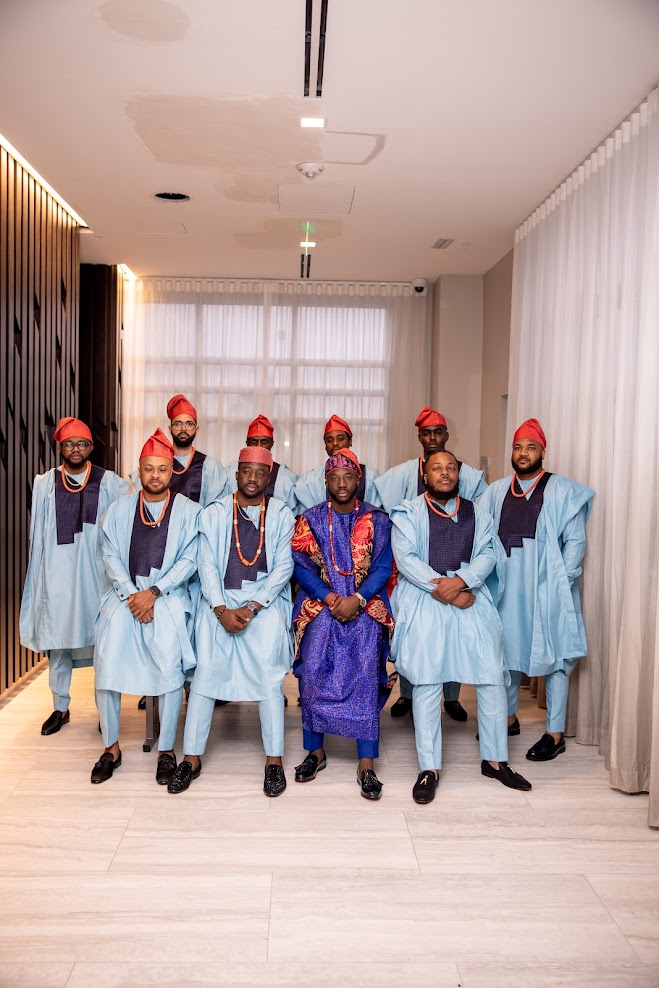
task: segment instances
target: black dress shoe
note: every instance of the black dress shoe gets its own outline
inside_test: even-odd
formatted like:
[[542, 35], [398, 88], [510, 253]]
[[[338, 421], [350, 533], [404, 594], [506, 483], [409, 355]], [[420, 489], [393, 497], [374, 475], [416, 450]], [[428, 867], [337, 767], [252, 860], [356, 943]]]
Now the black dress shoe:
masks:
[[320, 761], [317, 756], [310, 753], [305, 758], [303, 762], [295, 768], [295, 781], [302, 783], [311, 781], [315, 779], [318, 772], [326, 768], [327, 760], [324, 753]]
[[438, 782], [437, 778], [433, 770], [427, 770], [419, 773], [417, 780], [413, 788], [413, 798], [416, 803], [421, 804], [428, 804], [434, 800]]
[[381, 798], [383, 785], [378, 779], [373, 769], [366, 769], [362, 771], [357, 770], [357, 783], [361, 789], [361, 795], [365, 798], [371, 800], [378, 800]]
[[528, 791], [532, 789], [532, 785], [526, 779], [516, 772], [504, 761], [499, 762], [499, 769], [495, 769], [490, 765], [489, 761], [483, 760], [481, 763], [481, 774], [489, 778], [496, 779], [509, 788], [524, 791]]
[[533, 761], [545, 761], [554, 759], [560, 754], [565, 752], [565, 741], [563, 733], [559, 742], [555, 742], [551, 734], [545, 733], [542, 738], [527, 751], [526, 758]]
[[92, 784], [99, 784], [109, 780], [112, 776], [114, 770], [121, 766], [122, 758], [121, 751], [115, 760], [111, 752], [104, 752], [94, 766], [91, 773], [91, 780]]
[[289, 703], [288, 698], [285, 694], [284, 696], [284, 706], [287, 707]]
[[412, 700], [405, 697], [400, 696], [392, 706], [390, 712], [392, 717], [396, 718], [404, 716], [412, 711]]
[[146, 710], [146, 696], [142, 696], [139, 700], [137, 706], [139, 710]]
[[283, 767], [277, 764], [270, 764], [265, 766], [265, 773], [263, 790], [265, 795], [269, 797], [277, 797], [283, 793], [287, 785]]
[[[508, 737], [511, 737], [520, 735], [520, 725], [516, 716], [512, 724], [508, 726], [507, 733]], [[479, 732], [475, 736], [478, 741], [479, 739]]]
[[187, 790], [194, 779], [199, 777], [201, 770], [201, 760], [196, 769], [192, 769], [192, 765], [188, 760], [183, 760], [174, 771], [168, 783], [168, 792], [177, 794]]
[[68, 711], [62, 712], [56, 709], [43, 724], [41, 730], [41, 735], [48, 736], [57, 733], [65, 724], [69, 723], [70, 717], [69, 709]]
[[468, 718], [467, 711], [462, 706], [458, 700], [452, 700], [446, 701], [445, 699], [444, 704], [445, 712], [454, 720], [460, 722], [466, 722]]
[[177, 765], [175, 756], [169, 753], [163, 753], [158, 756], [156, 776], [156, 782], [160, 785], [167, 785], [176, 769]]

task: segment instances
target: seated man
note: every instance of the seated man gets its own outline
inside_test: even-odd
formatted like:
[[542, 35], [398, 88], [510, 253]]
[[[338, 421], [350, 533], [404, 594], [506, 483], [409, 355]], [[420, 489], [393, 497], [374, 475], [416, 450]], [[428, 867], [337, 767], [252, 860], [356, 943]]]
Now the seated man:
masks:
[[424, 478], [426, 493], [403, 503], [392, 511], [392, 544], [399, 575], [394, 610], [397, 623], [391, 655], [397, 667], [413, 684], [413, 715], [420, 772], [412, 792], [416, 803], [430, 803], [434, 798], [442, 762], [441, 712], [439, 702], [443, 683], [450, 680], [476, 684], [482, 774], [515, 789], [529, 790], [532, 786], [507, 764], [507, 720], [506, 683], [510, 680], [504, 664], [502, 629], [496, 608], [484, 582], [504, 556], [490, 517], [472, 502], [459, 496], [459, 467], [452, 453], [438, 452], [426, 459]]
[[96, 631], [95, 674], [96, 698], [105, 750], [91, 772], [91, 783], [107, 782], [123, 760], [119, 745], [119, 719], [122, 693], [159, 695], [161, 724], [156, 782], [165, 785], [176, 766], [174, 748], [185, 670], [196, 664], [191, 642], [193, 607], [187, 583], [196, 570], [198, 506], [181, 494], [171, 495], [169, 488], [173, 459], [172, 445], [159, 428], [142, 449], [139, 468], [142, 489], [113, 502], [101, 522], [104, 566], [112, 585], [102, 600]]
[[203, 511], [200, 520], [199, 565], [203, 602], [197, 613], [196, 632], [197, 665], [189, 696], [184, 735], [184, 758], [168, 784], [169, 793], [182, 793], [199, 776], [216, 700], [258, 701], [266, 764], [263, 792], [270, 797], [280, 796], [287, 786], [282, 763], [284, 740], [284, 701], [282, 683], [292, 661], [290, 580], [293, 569], [290, 544], [294, 526], [293, 514], [281, 500], [266, 497], [272, 463], [271, 452], [261, 447], [246, 447], [240, 451], [237, 475], [237, 492], [220, 499]]
[[[449, 435], [446, 419], [440, 412], [425, 406], [419, 413], [414, 423], [418, 431], [418, 440], [424, 450], [422, 455], [392, 467], [374, 481], [384, 509], [389, 512], [404, 500], [410, 500], [425, 492], [424, 475], [424, 459], [436, 452], [444, 451]], [[459, 495], [474, 501], [487, 487], [482, 470], [478, 470], [458, 460], [459, 476]], [[462, 722], [467, 721], [467, 712], [459, 702], [460, 682], [446, 682], [443, 686], [444, 708], [452, 719]], [[391, 717], [401, 717], [412, 711], [412, 686], [401, 673], [400, 680], [400, 696], [391, 708]]]
[[298, 518], [293, 543], [294, 575], [300, 586], [294, 613], [297, 654], [294, 671], [300, 682], [304, 748], [310, 753], [296, 769], [296, 782], [310, 782], [327, 763], [323, 744], [325, 733], [356, 739], [358, 759], [357, 780], [364, 798], [380, 799], [382, 786], [375, 773], [373, 759], [378, 757], [379, 713], [388, 696], [386, 667], [393, 625], [386, 583], [393, 577], [389, 519], [383, 511], [356, 498], [362, 470], [353, 452], [345, 448], [329, 457], [325, 467], [329, 501], [323, 501]]
[[[294, 491], [297, 477], [286, 465], [273, 461], [268, 484], [264, 494], [266, 498], [274, 497], [284, 502], [295, 515], [297, 503]], [[245, 447], [262, 447], [271, 452], [274, 445], [274, 427], [266, 415], [260, 414], [248, 426]], [[239, 465], [237, 461], [231, 461], [228, 468], [229, 479], [227, 486], [227, 493], [234, 493], [237, 489], [237, 483], [235, 477]]]
[[[328, 499], [324, 467], [318, 467], [303, 473], [296, 482], [295, 490], [299, 511], [304, 511]], [[327, 456], [332, 456], [335, 452], [352, 447], [352, 431], [348, 423], [339, 416], [333, 414], [324, 427], [324, 443]], [[375, 486], [375, 480], [378, 476], [378, 472], [360, 463], [360, 473], [356, 496], [359, 501], [379, 506], [380, 499]]]

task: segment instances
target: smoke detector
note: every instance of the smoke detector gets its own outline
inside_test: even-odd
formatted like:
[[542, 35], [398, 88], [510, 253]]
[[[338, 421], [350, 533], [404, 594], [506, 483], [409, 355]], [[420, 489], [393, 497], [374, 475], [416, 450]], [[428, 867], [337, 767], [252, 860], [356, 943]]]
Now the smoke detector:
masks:
[[309, 180], [313, 180], [324, 172], [325, 168], [324, 164], [316, 162], [303, 162], [297, 164], [296, 167], [297, 171]]

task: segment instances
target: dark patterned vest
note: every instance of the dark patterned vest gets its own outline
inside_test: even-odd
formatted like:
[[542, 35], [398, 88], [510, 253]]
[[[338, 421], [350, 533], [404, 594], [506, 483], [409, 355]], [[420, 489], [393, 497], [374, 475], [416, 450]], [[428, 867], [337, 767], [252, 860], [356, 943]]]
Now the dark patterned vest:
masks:
[[[419, 458], [419, 471], [417, 477], [417, 495], [420, 495], [426, 492], [426, 487], [423, 481], [423, 458]], [[457, 460], [458, 467], [458, 471], [460, 471], [462, 465], [462, 461]]]
[[195, 450], [192, 461], [184, 472], [180, 473], [172, 472], [170, 487], [173, 496], [179, 492], [184, 495], [194, 502], [199, 503], [201, 494], [203, 464], [207, 455]]
[[[137, 501], [131, 538], [129, 554], [129, 571], [131, 579], [135, 584], [137, 575], [149, 577], [152, 569], [160, 570], [163, 563], [167, 540], [170, 517], [175, 498], [173, 494], [166, 509], [160, 517], [159, 525], [153, 526], [148, 526], [143, 523], [140, 516], [140, 497]], [[148, 509], [148, 501], [143, 501], [144, 514], [148, 521], [153, 519]]]
[[270, 474], [269, 481], [264, 493], [267, 500], [274, 495], [274, 490], [278, 474], [280, 468], [280, 464], [274, 461]]
[[[547, 483], [552, 475], [550, 472], [545, 472], [535, 488], [529, 498], [523, 496], [515, 497], [510, 487], [503, 502], [499, 525], [498, 535], [508, 556], [510, 556], [512, 548], [521, 548], [523, 544], [523, 538], [535, 539], [538, 518], [544, 502], [544, 493]], [[515, 476], [515, 489], [518, 494], [522, 494], [522, 490]]]
[[[429, 564], [434, 571], [443, 575], [450, 571], [456, 571], [471, 561], [475, 531], [475, 515], [473, 502], [461, 498], [456, 524], [452, 519], [445, 519], [439, 516], [427, 505], [429, 521]], [[436, 507], [441, 511], [441, 505]]]
[[[259, 557], [252, 566], [247, 567], [241, 561], [238, 555], [235, 538], [235, 530], [232, 523], [232, 533], [230, 550], [224, 580], [225, 589], [240, 590], [244, 580], [255, 582], [260, 574], [268, 571], [265, 539]], [[244, 558], [250, 560], [254, 558], [258, 549], [260, 538], [260, 530], [249, 520], [244, 518], [239, 507], [238, 512], [238, 532], [241, 545], [241, 551]], [[266, 517], [269, 501], [266, 497]]]
[[[57, 545], [72, 544], [75, 540], [74, 535], [82, 532], [84, 523], [97, 524], [98, 503], [100, 488], [100, 484], [106, 470], [101, 467], [92, 464], [87, 484], [79, 493], [75, 491], [69, 492], [64, 485], [61, 471], [55, 470], [55, 496], [57, 539]], [[79, 486], [67, 476], [67, 483], [72, 487]]]

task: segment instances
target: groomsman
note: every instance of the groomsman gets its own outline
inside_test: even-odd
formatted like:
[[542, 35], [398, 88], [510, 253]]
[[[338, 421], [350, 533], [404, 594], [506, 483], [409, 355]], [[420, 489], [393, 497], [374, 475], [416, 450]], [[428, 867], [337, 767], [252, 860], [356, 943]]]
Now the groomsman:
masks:
[[156, 782], [167, 784], [176, 767], [174, 748], [185, 671], [196, 665], [191, 642], [193, 607], [187, 583], [196, 570], [198, 505], [181, 494], [172, 494], [170, 486], [174, 456], [172, 445], [159, 428], [143, 447], [139, 465], [141, 488], [111, 505], [101, 523], [103, 535], [103, 561], [112, 585], [103, 598], [97, 624], [96, 665], [96, 699], [105, 749], [91, 772], [91, 783], [105, 783], [121, 764], [122, 756], [119, 744], [119, 721], [122, 693], [159, 696], [161, 724]]
[[[285, 465], [273, 460], [268, 486], [265, 491], [265, 498], [274, 497], [282, 501], [296, 514], [297, 501], [295, 495], [295, 485], [298, 477]], [[274, 445], [274, 428], [270, 420], [264, 414], [259, 414], [249, 425], [246, 438], [246, 447], [261, 447], [271, 452]], [[237, 461], [231, 461], [228, 467], [229, 476], [227, 493], [234, 493], [237, 489], [237, 482], [235, 478], [239, 465]]]
[[[419, 413], [415, 421], [418, 432], [418, 440], [422, 447], [422, 455], [393, 467], [375, 480], [375, 486], [385, 509], [389, 512], [404, 500], [411, 500], [425, 492], [424, 475], [424, 462], [431, 454], [444, 451], [449, 437], [446, 419], [441, 413], [426, 406]], [[486, 488], [483, 471], [478, 470], [458, 460], [460, 497], [475, 500]], [[443, 687], [444, 709], [454, 720], [463, 722], [467, 720], [467, 713], [459, 702], [460, 682], [446, 682]], [[391, 709], [391, 716], [400, 717], [412, 711], [412, 691], [410, 682], [401, 674], [400, 681], [400, 696]]]
[[[304, 511], [328, 499], [328, 495], [325, 480], [325, 468], [321, 466], [307, 471], [298, 478], [295, 489], [295, 493], [300, 511]], [[341, 450], [352, 447], [353, 433], [348, 423], [338, 415], [332, 415], [325, 426], [324, 433], [325, 452], [328, 457]], [[356, 494], [357, 500], [380, 506], [380, 498], [375, 486], [375, 480], [379, 475], [375, 470], [360, 464], [361, 473]]]
[[99, 520], [110, 505], [129, 490], [129, 484], [116, 474], [91, 463], [94, 446], [90, 429], [79, 419], [68, 417], [61, 419], [54, 433], [62, 461], [62, 465], [34, 478], [31, 509], [30, 552], [20, 614], [20, 643], [36, 652], [45, 652], [49, 659], [49, 683], [53, 697], [54, 711], [42, 725], [41, 735], [53, 735], [69, 722], [70, 687], [73, 667], [92, 666], [94, 651], [94, 622], [107, 582], [99, 550]]

